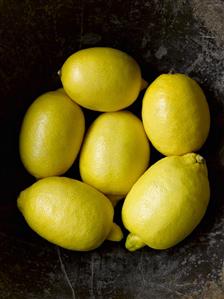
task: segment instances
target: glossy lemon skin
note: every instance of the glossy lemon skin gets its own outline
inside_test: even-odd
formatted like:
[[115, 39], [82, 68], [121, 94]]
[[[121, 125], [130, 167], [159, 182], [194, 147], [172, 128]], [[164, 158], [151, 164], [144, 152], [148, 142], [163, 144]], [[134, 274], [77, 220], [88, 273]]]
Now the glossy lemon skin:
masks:
[[80, 149], [84, 134], [85, 128], [85, 122], [84, 115], [80, 107], [69, 98], [62, 90], [44, 93], [34, 101], [26, 112], [22, 125], [20, 133], [20, 140], [19, 144], [20, 152], [20, 157], [27, 171], [37, 178], [41, 178], [50, 176], [61, 175], [69, 169], [75, 160]]
[[141, 71], [136, 61], [129, 55], [119, 50], [105, 47], [97, 47], [95, 48], [90, 48], [78, 51], [69, 57], [62, 66], [61, 73], [61, 81], [66, 92], [75, 102], [84, 107], [93, 110], [107, 112], [120, 110], [132, 104], [137, 98], [142, 86]]
[[199, 223], [204, 215], [209, 201], [210, 193], [206, 164], [204, 159], [200, 156], [193, 153], [182, 156], [174, 156], [161, 159], [147, 170], [134, 185], [125, 200], [122, 210], [122, 219], [125, 226], [131, 233], [128, 238], [126, 244], [127, 248], [133, 251], [145, 245], [155, 249], [166, 249], [175, 245], [181, 241], [192, 232]]
[[112, 240], [117, 240], [122, 238], [122, 233], [119, 227], [113, 223], [113, 217], [114, 211], [111, 202], [100, 192], [88, 185], [82, 182], [68, 178], [62, 177], [50, 177], [39, 180], [30, 187], [20, 193], [17, 203], [19, 208], [26, 220], [29, 226], [37, 233], [44, 238], [51, 242], [67, 249], [81, 251], [86, 251], [94, 249], [100, 246], [107, 237]]
[[158, 77], [147, 89], [143, 99], [142, 112], [142, 117], [145, 130], [149, 138], [153, 145], [158, 151], [167, 156], [174, 155], [182, 155], [190, 152], [194, 152], [200, 149], [204, 143], [208, 135], [210, 126], [210, 115], [207, 101], [203, 92], [199, 85], [194, 80], [183, 74], [163, 74]]
[[141, 122], [135, 115], [127, 111], [120, 111], [101, 114], [92, 124], [87, 133], [80, 153], [80, 160], [79, 164], [80, 168], [80, 173], [83, 181], [93, 186], [102, 192], [118, 198], [125, 196], [139, 177], [141, 176], [148, 166], [150, 155], [150, 148], [149, 143]]

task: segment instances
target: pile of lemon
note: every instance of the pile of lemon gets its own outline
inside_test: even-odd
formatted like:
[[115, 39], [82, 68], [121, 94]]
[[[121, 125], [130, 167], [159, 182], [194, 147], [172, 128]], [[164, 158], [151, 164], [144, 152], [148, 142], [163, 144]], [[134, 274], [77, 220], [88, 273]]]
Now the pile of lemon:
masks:
[[[125, 198], [122, 209], [122, 221], [129, 233], [126, 240], [126, 249], [133, 251], [146, 245], [155, 249], [165, 249], [175, 245], [189, 235], [199, 223], [204, 215], [209, 201], [210, 193], [206, 163], [203, 157], [196, 153], [203, 145], [209, 133], [210, 117], [208, 105], [203, 91], [194, 80], [183, 74], [163, 74], [150, 84], [144, 95], [142, 106], [142, 121], [132, 113], [125, 109], [138, 98], [139, 92], [147, 87], [147, 83], [142, 79], [140, 68], [134, 59], [125, 53], [116, 49], [99, 47], [81, 50], [70, 56], [65, 62], [60, 71], [63, 88], [40, 96], [32, 103], [24, 117], [20, 135], [20, 151], [21, 159], [25, 167], [37, 180], [33, 185], [21, 192], [18, 198], [18, 206], [30, 227], [45, 239], [67, 249], [85, 251], [94, 249], [101, 245], [105, 240], [120, 241], [123, 236], [120, 227], [113, 222], [114, 208], [118, 200]], [[102, 112], [85, 133], [85, 117], [81, 107]], [[60, 176], [72, 166], [79, 156], [79, 167], [82, 181]], [[150, 153], [150, 143], [165, 157], [149, 167]]]

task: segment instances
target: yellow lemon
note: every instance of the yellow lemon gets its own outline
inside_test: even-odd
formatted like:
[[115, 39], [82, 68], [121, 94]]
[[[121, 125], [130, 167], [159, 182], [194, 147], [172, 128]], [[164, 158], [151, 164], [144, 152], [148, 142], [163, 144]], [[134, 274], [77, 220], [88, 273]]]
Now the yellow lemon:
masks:
[[120, 111], [118, 112], [111, 112], [102, 114], [93, 122], [86, 135], [80, 154], [80, 172], [82, 180], [87, 183], [106, 194], [108, 194], [120, 197], [124, 197], [136, 181], [146, 169], [149, 163], [150, 149], [148, 141], [141, 121], [133, 114], [127, 111]]
[[20, 134], [20, 153], [21, 159], [24, 165], [29, 172], [36, 177], [39, 178], [63, 174], [66, 171], [70, 168], [77, 156], [82, 142], [85, 128], [85, 122], [83, 113], [80, 107], [69, 98], [63, 91], [59, 90], [60, 91], [49, 92], [44, 94], [35, 100], [29, 108], [24, 118]]
[[204, 143], [208, 135], [210, 126], [210, 115], [208, 105], [203, 91], [195, 81], [187, 76], [182, 74], [165, 74], [158, 77], [148, 88], [144, 96], [142, 110], [143, 125], [150, 140], [156, 149], [163, 154], [167, 156], [172, 155], [180, 155], [199, 150]]
[[95, 249], [102, 244], [105, 239], [115, 240], [120, 241], [122, 237], [122, 233], [119, 227], [113, 223], [113, 217], [114, 211], [111, 203], [104, 195], [92, 187], [82, 182], [64, 177], [48, 177], [40, 180], [27, 189], [20, 193], [18, 200], [18, 206], [30, 227], [41, 236], [51, 242], [65, 248], [73, 250], [84, 251]]
[[188, 235], [192, 232], [194, 228], [198, 225], [205, 213], [209, 200], [210, 194], [209, 183], [207, 175], [207, 169], [205, 161], [201, 156], [194, 153], [190, 153], [183, 156], [175, 156], [163, 158], [148, 169], [134, 185], [125, 200], [122, 210], [122, 219], [125, 226], [130, 232], [126, 241], [126, 248], [133, 251], [146, 245], [155, 249], [165, 249], [173, 246], [184, 239]]
[[141, 80], [141, 71], [136, 61], [126, 53], [116, 49], [104, 47], [97, 47], [81, 50], [75, 53], [68, 58], [63, 65], [60, 73], [63, 86], [67, 94], [77, 103], [84, 107], [92, 110], [108, 112], [120, 110], [132, 104], [137, 98], [141, 89], [146, 87], [146, 82]]

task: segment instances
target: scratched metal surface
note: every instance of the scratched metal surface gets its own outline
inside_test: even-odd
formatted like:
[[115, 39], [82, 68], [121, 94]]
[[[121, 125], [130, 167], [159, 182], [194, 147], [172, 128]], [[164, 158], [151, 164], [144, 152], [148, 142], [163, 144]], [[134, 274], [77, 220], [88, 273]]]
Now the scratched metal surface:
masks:
[[[97, 298], [136, 299], [151, 298], [155, 299], [188, 298], [224, 299], [224, 262], [223, 258], [224, 246], [224, 193], [223, 189], [224, 167], [224, 28], [224, 5], [222, 0], [193, 0], [189, 1], [153, 0], [112, 1], [92, 0], [87, 1], [59, 0], [32, 1], [0, 0], [0, 46], [1, 144], [0, 149], [1, 167], [0, 228], [0, 299], [44, 299]], [[157, 251], [144, 248], [132, 254], [124, 250], [124, 242], [120, 244], [105, 243], [101, 248], [89, 253], [70, 252], [50, 244], [40, 238], [28, 228], [16, 208], [16, 198], [20, 190], [31, 184], [34, 180], [24, 170], [18, 157], [18, 134], [24, 112], [31, 102], [41, 93], [60, 86], [57, 71], [67, 56], [78, 49], [96, 45], [117, 47], [133, 55], [142, 67], [144, 78], [151, 82], [157, 74], [170, 71], [187, 73], [198, 81], [203, 87], [207, 95], [212, 115], [212, 127], [208, 142], [201, 152], [207, 158], [212, 192], [211, 203], [203, 221], [190, 237], [174, 248], [164, 251]], [[140, 115], [141, 97], [130, 109]], [[73, 177], [78, 177], [76, 164], [66, 175]], [[152, 157], [153, 162], [160, 156], [154, 151]], [[120, 204], [116, 210], [116, 217], [119, 222]], [[89, 123], [94, 118], [85, 110]]]

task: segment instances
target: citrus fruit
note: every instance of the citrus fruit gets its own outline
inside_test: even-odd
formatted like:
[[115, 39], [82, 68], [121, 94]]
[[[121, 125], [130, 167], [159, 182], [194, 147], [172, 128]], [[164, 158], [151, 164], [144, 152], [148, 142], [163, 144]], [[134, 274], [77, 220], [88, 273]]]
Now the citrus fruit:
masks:
[[147, 170], [134, 185], [125, 200], [122, 210], [122, 217], [124, 225], [130, 232], [126, 242], [126, 248], [133, 251], [146, 245], [155, 249], [165, 249], [174, 246], [188, 236], [199, 223], [204, 215], [209, 201], [210, 191], [205, 160], [201, 156], [194, 153], [190, 153], [183, 156], [174, 156], [161, 159]]
[[132, 104], [137, 98], [141, 89], [146, 87], [146, 82], [141, 77], [141, 71], [136, 61], [129, 55], [119, 50], [105, 47], [95, 47], [81, 50], [75, 53], [68, 58], [63, 65], [60, 72], [62, 84], [66, 92], [75, 102], [84, 107], [93, 110], [107, 112], [120, 110]]
[[201, 88], [194, 80], [183, 74], [163, 74], [156, 79], [148, 88], [144, 96], [142, 110], [143, 125], [148, 136], [153, 145], [158, 151], [167, 156], [174, 155], [181, 155], [187, 153], [196, 151], [200, 149], [208, 136], [210, 124], [210, 115], [208, 105], [204, 94]]
[[68, 170], [75, 160], [79, 151], [84, 136], [85, 124], [84, 115], [80, 107], [69, 98], [66, 94], [59, 90], [60, 91], [47, 92], [36, 99], [31, 105], [25, 115], [21, 129], [20, 136], [20, 153], [21, 159], [25, 167], [31, 174], [37, 178], [40, 178], [62, 174]]
[[136, 181], [146, 169], [148, 166], [150, 154], [150, 149], [148, 140], [141, 121], [133, 113], [126, 111], [120, 111], [118, 112], [110, 112], [101, 114], [92, 124], [87, 133], [80, 153], [80, 160], [79, 164], [81, 177], [84, 182], [93, 186], [97, 189], [104, 193], [120, 197], [124, 197], [128, 192]]
[[18, 206], [30, 227], [41, 236], [51, 242], [65, 248], [73, 250], [84, 251], [95, 249], [102, 244], [105, 239], [109, 239], [115, 241], [119, 241], [122, 237], [122, 233], [119, 227], [113, 223], [113, 217], [114, 211], [111, 202], [101, 193], [92, 187], [82, 182], [68, 178], [62, 177], [48, 177], [38, 181], [28, 188], [21, 192], [18, 198]]

